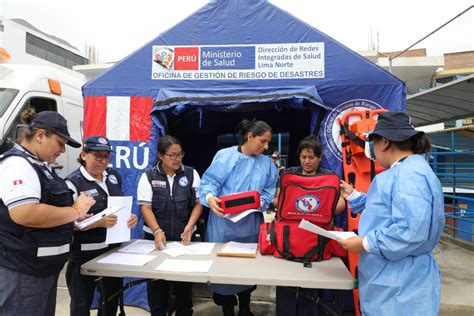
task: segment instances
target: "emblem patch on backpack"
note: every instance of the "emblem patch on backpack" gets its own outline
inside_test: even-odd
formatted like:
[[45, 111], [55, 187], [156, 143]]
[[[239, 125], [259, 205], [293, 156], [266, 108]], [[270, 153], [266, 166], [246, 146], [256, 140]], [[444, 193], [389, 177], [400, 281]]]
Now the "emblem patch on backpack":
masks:
[[306, 213], [310, 213], [314, 212], [319, 208], [320, 202], [319, 198], [316, 196], [311, 194], [307, 194], [307, 195], [302, 196], [296, 200], [295, 205], [296, 209], [301, 212]]

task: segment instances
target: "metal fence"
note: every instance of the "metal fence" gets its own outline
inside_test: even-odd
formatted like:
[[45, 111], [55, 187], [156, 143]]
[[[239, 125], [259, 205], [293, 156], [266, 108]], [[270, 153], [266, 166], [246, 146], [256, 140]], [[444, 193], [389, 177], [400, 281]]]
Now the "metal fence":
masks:
[[452, 132], [446, 136], [453, 138], [449, 147], [444, 147], [434, 146], [432, 151], [429, 157], [429, 161], [433, 169], [440, 180], [443, 186], [445, 201], [445, 210], [446, 220], [445, 231], [450, 234], [455, 238], [459, 238], [474, 242], [474, 236], [473, 232], [474, 228], [474, 139], [471, 148], [456, 149], [456, 135]]

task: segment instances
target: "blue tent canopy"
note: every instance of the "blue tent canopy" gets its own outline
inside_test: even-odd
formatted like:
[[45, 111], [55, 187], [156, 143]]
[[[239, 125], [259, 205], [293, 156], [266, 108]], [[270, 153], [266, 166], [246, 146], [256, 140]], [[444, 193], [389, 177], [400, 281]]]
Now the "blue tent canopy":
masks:
[[[152, 98], [154, 103], [153, 112], [163, 111], [173, 107], [183, 108], [189, 106], [206, 110], [216, 109], [216, 105], [257, 104], [293, 100], [296, 102], [282, 102], [287, 105], [300, 103], [304, 100], [314, 105], [325, 109], [323, 127], [335, 123], [331, 118], [343, 111], [354, 107], [385, 108], [393, 110], [405, 110], [405, 87], [403, 82], [328, 36], [268, 2], [263, 0], [222, 0], [211, 2], [166, 32], [157, 37], [101, 75], [87, 83], [83, 88], [84, 96], [136, 96]], [[304, 77], [284, 76], [274, 79], [221, 79], [199, 80], [186, 78], [174, 79], [152, 79], [154, 50], [165, 47], [176, 50], [189, 47], [198, 49], [218, 47], [222, 49], [240, 47], [242, 54], [258, 46], [258, 49], [279, 48], [278, 44], [292, 44], [296, 46], [307, 43], [318, 43], [324, 48], [322, 69], [325, 75], [315, 78]], [[331, 149], [326, 156], [325, 165], [339, 170], [340, 153], [331, 139], [328, 130], [321, 129], [320, 137], [324, 146]], [[317, 125], [313, 120], [308, 127], [308, 133], [315, 132], [309, 129]], [[201, 69], [190, 73], [199, 74], [206, 72], [200, 64]], [[151, 129], [159, 128], [159, 123], [156, 118]], [[220, 70], [216, 67], [206, 73]], [[172, 69], [170, 73], [181, 73]], [[312, 70], [310, 64], [306, 70]], [[255, 110], [262, 108], [256, 105]]]
[[[127, 57], [102, 75], [87, 83], [84, 88], [85, 95], [139, 95], [156, 97], [161, 88], [195, 89], [206, 87], [219, 88], [223, 94], [232, 93], [237, 87], [271, 87], [276, 89], [283, 87], [316, 86], [322, 98], [336, 89], [340, 91], [355, 85], [361, 85], [378, 87], [391, 86], [393, 92], [403, 96], [403, 83], [398, 79], [328, 36], [264, 0], [220, 0], [211, 2], [172, 28]], [[152, 46], [242, 45], [288, 43], [311, 43], [313, 42], [323, 42], [325, 47], [325, 77], [320, 79], [243, 80], [234, 81], [230, 80], [155, 80], [151, 78]]]
[[[85, 135], [101, 134], [110, 138], [117, 150], [112, 163], [124, 177], [126, 194], [136, 196], [135, 188], [143, 169], [152, 164], [156, 153], [155, 143], [163, 133], [173, 134], [182, 140], [187, 154], [185, 163], [193, 166], [200, 172], [204, 171], [218, 148], [217, 136], [232, 133], [238, 119], [255, 117], [267, 121], [276, 132], [288, 132], [290, 136], [289, 162], [297, 164], [294, 154], [298, 141], [308, 134], [318, 133], [323, 146], [323, 167], [340, 173], [342, 168], [337, 119], [349, 110], [386, 108], [401, 111], [405, 111], [405, 85], [400, 80], [318, 30], [264, 0], [214, 0], [190, 16], [128, 56], [83, 87], [85, 102]], [[135, 107], [146, 106], [147, 112], [140, 116], [150, 116], [150, 125], [144, 124]], [[123, 124], [130, 120], [127, 134], [117, 130], [117, 120]], [[117, 114], [122, 104], [132, 110]]]

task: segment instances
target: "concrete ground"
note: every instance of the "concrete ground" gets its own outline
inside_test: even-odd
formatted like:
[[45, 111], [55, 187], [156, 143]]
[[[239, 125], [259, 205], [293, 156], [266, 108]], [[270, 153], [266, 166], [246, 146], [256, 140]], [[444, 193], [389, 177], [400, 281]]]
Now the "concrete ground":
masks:
[[468, 242], [463, 242], [462, 239], [452, 239], [447, 236], [443, 236], [438, 246], [435, 250], [435, 256], [442, 273], [441, 311], [440, 315], [445, 316], [453, 316], [451, 315], [461, 316], [474, 315], [474, 243]]
[[[255, 316], [266, 316], [275, 315], [275, 287], [264, 286], [260, 286], [253, 292], [251, 309]], [[193, 287], [194, 300], [193, 298], [194, 310], [193, 315], [199, 316], [214, 315], [218, 315], [222, 314], [221, 309], [213, 303], [211, 293], [205, 284], [195, 284]], [[69, 297], [65, 283], [64, 274], [62, 273], [60, 277], [60, 283], [58, 287], [58, 293], [56, 311], [56, 315], [60, 316], [69, 314]], [[125, 306], [125, 311], [127, 316], [139, 316], [150, 315], [149, 312], [137, 307]], [[97, 310], [91, 311], [91, 315], [97, 315]], [[238, 314], [238, 306], [234, 309]]]
[[[474, 314], [474, 244], [457, 240], [444, 236], [435, 250], [435, 256], [442, 272], [441, 316], [470, 316]], [[275, 287], [263, 286], [259, 286], [252, 296], [252, 302], [251, 309], [255, 316], [266, 316], [275, 315]], [[209, 292], [207, 288], [204, 284], [197, 284], [193, 287], [194, 297], [194, 315], [198, 316], [213, 315], [221, 315], [221, 310], [213, 303]], [[69, 314], [69, 297], [66, 286], [63, 272], [61, 274], [58, 286], [58, 294], [56, 311], [56, 315], [60, 316]], [[125, 308], [127, 316], [134, 316], [149, 315], [149, 313], [139, 308], [126, 306]], [[92, 311], [90, 315], [96, 315], [96, 311]], [[345, 316], [353, 315], [351, 313], [345, 313]], [[236, 306], [236, 314], [239, 309]]]

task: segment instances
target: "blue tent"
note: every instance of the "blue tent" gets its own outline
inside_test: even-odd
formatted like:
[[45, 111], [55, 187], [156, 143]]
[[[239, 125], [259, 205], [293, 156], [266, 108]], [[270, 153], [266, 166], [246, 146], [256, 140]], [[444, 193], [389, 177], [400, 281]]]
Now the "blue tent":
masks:
[[[255, 118], [264, 120], [270, 124], [276, 133], [287, 133], [289, 140], [288, 154], [289, 166], [298, 164], [294, 154], [298, 143], [305, 135], [318, 134], [324, 149], [323, 167], [340, 173], [342, 169], [337, 119], [349, 110], [386, 108], [401, 111], [405, 111], [405, 85], [400, 80], [311, 26], [264, 0], [218, 0], [213, 1], [136, 51], [84, 86], [85, 113], [84, 118], [85, 136], [101, 134], [110, 138], [115, 147], [115, 156], [112, 160], [113, 166], [119, 169], [125, 180], [124, 189], [126, 194], [135, 196], [138, 179], [144, 169], [152, 164], [156, 154], [156, 142], [162, 134], [168, 133], [182, 139], [186, 153], [185, 163], [195, 167], [202, 175], [227, 134], [232, 134], [237, 123], [241, 118]], [[138, 299], [136, 293], [127, 294], [128, 302], [135, 305], [147, 304]], [[135, 237], [142, 235], [136, 230]]]

